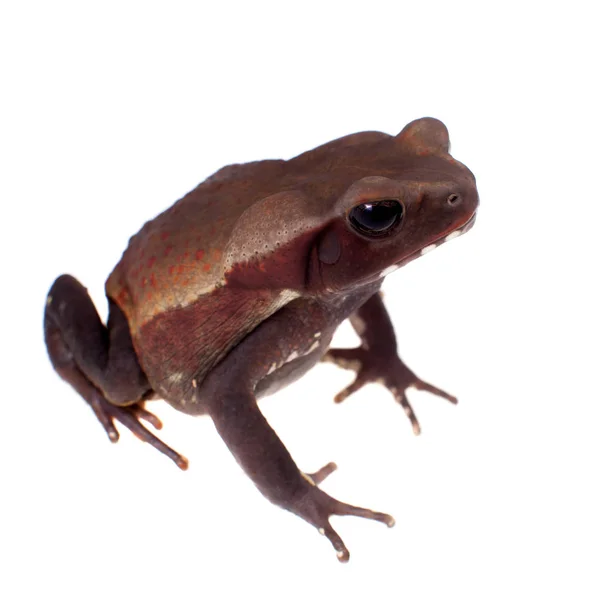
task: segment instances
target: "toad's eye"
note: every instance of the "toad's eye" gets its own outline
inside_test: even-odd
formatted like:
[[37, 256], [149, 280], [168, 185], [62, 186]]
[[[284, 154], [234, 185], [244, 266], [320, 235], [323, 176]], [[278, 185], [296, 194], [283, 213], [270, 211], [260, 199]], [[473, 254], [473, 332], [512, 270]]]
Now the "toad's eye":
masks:
[[404, 207], [398, 200], [381, 200], [358, 205], [351, 210], [349, 214], [349, 220], [353, 228], [365, 235], [371, 237], [377, 237], [386, 235], [394, 226], [400, 223], [404, 215]]

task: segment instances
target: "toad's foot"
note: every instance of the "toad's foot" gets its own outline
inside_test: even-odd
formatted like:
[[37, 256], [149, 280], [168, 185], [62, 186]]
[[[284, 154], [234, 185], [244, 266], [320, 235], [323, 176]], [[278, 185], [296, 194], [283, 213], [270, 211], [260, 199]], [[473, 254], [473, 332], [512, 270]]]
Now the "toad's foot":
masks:
[[141, 424], [140, 420], [144, 420], [158, 430], [162, 429], [162, 423], [156, 416], [145, 409], [142, 402], [129, 406], [116, 406], [107, 401], [102, 394], [96, 391], [89, 400], [90, 405], [106, 432], [111, 442], [116, 443], [119, 439], [119, 434], [114, 424], [114, 418], [124, 425], [139, 439], [148, 443], [172, 460], [181, 469], [185, 471], [188, 467], [188, 460], [168, 446]]
[[355, 380], [347, 387], [335, 396], [335, 403], [342, 402], [351, 394], [363, 387], [366, 383], [373, 382], [381, 383], [391, 391], [395, 399], [403, 408], [412, 425], [414, 435], [420, 434], [421, 428], [413, 410], [406, 396], [406, 390], [411, 387], [428, 392], [446, 399], [453, 404], [457, 404], [457, 398], [420, 379], [396, 356], [390, 358], [371, 353], [363, 347], [349, 349], [330, 349], [324, 356], [322, 360], [328, 362], [332, 362], [343, 368], [354, 370], [357, 374]]
[[347, 562], [350, 556], [349, 551], [340, 537], [330, 524], [329, 519], [333, 515], [347, 516], [345, 515], [356, 516], [381, 522], [390, 527], [394, 526], [395, 522], [394, 518], [390, 515], [351, 505], [341, 502], [331, 497], [317, 487], [313, 485], [288, 508], [314, 526], [331, 542], [337, 554], [338, 559], [342, 562]]

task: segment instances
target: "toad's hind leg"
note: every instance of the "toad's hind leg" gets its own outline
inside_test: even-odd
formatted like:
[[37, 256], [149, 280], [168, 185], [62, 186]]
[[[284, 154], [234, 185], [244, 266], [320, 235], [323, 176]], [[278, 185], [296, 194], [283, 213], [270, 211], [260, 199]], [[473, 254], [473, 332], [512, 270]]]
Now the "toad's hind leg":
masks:
[[143, 401], [152, 391], [146, 377], [138, 363], [125, 317], [116, 305], [110, 301], [108, 327], [103, 324], [85, 288], [74, 278], [68, 275], [62, 275], [54, 283], [48, 295], [44, 318], [45, 341], [51, 361], [57, 373], [77, 391], [91, 407], [113, 443], [119, 440], [119, 435], [113, 423], [115, 418], [129, 429], [140, 439], [147, 442], [169, 457], [182, 469], [187, 468], [187, 460], [165, 444], [142, 425], [139, 419], [144, 419], [159, 430], [162, 425], [158, 418], [144, 409]]

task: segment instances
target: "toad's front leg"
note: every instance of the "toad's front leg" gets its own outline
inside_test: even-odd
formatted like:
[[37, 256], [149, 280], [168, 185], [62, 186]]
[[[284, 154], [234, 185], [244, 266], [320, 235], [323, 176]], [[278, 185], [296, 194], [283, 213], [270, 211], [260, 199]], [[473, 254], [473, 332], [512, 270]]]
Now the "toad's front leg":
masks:
[[[317, 484], [336, 468], [331, 463], [313, 475], [304, 474], [298, 468], [282, 442], [261, 413], [256, 403], [255, 390], [259, 382], [272, 372], [272, 365], [285, 363], [286, 348], [290, 349], [290, 340], [306, 339], [307, 350], [314, 344], [314, 330], [308, 331], [305, 319], [300, 318], [301, 308], [296, 314], [293, 308], [284, 308], [263, 323], [228, 355], [207, 377], [197, 392], [206, 403], [219, 433], [239, 463], [261, 492], [272, 502], [298, 515], [310, 523], [329, 539], [337, 552], [338, 559], [344, 562], [349, 559], [349, 553], [344, 543], [328, 521], [332, 515], [352, 515], [379, 521], [392, 526], [395, 520], [389, 515], [342, 503], [323, 492]], [[294, 353], [301, 356], [303, 348], [299, 348]]]
[[349, 318], [362, 343], [360, 347], [347, 349], [330, 349], [324, 356], [322, 360], [335, 363], [344, 368], [355, 370], [357, 374], [356, 379], [335, 397], [335, 402], [340, 402], [369, 382], [380, 382], [389, 389], [398, 403], [402, 405], [411, 423], [415, 434], [420, 434], [420, 425], [406, 396], [406, 390], [411, 387], [437, 395], [455, 404], [457, 399], [444, 391], [418, 378], [404, 363], [397, 354], [396, 341], [392, 324], [380, 294], [376, 292]]

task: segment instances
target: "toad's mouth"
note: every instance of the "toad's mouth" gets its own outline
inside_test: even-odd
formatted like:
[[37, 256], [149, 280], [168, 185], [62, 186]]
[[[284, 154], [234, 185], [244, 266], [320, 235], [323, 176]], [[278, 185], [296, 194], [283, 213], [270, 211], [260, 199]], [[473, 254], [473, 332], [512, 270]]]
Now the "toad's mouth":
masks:
[[449, 233], [447, 233], [436, 240], [410, 256], [409, 259], [426, 254], [442, 244], [460, 236], [472, 228], [476, 218], [476, 212], [474, 212], [468, 220], [462, 225], [456, 228]]
[[452, 231], [441, 236], [433, 242], [422, 248], [412, 253], [397, 263], [387, 268], [381, 273], [380, 277], [383, 277], [387, 275], [417, 258], [428, 253], [444, 243], [456, 238], [463, 234], [473, 227], [476, 217], [476, 212], [474, 212], [468, 220], [463, 224], [452, 230]]

